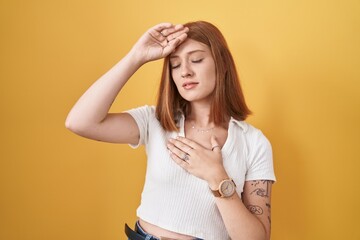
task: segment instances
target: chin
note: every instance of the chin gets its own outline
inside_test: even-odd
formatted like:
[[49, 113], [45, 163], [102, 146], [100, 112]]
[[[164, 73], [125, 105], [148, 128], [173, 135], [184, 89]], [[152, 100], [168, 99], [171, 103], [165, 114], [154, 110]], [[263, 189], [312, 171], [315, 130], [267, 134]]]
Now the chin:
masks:
[[189, 102], [201, 101], [210, 100], [211, 98], [211, 93], [205, 94], [197, 94], [194, 92], [179, 92], [180, 96], [185, 100]]
[[195, 101], [194, 100], [194, 99], [190, 97], [181, 95], [183, 99], [189, 102]]
[[182, 98], [187, 101], [190, 102], [203, 102], [207, 100], [211, 100], [209, 98], [203, 97], [197, 97], [183, 96], [182, 94]]

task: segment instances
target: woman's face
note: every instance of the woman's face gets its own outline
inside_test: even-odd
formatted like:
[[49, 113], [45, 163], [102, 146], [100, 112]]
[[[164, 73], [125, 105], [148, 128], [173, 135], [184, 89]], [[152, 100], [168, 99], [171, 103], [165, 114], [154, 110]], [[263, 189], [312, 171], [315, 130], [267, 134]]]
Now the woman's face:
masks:
[[215, 88], [216, 74], [215, 63], [209, 48], [207, 45], [191, 39], [188, 39], [178, 47], [170, 56], [170, 65], [172, 77], [181, 96], [186, 100], [190, 102], [209, 101], [211, 95]]

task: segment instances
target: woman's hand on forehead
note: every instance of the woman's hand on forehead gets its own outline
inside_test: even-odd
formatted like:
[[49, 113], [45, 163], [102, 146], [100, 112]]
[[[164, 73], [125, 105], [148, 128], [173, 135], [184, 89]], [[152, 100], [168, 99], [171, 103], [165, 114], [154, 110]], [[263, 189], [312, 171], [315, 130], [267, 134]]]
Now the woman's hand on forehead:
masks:
[[167, 56], [173, 52], [177, 46], [184, 42], [187, 37], [187, 33], [189, 29], [180, 24], [176, 25], [169, 23], [161, 23], [151, 28], [142, 35], [136, 44], [132, 47], [132, 53], [141, 64], [163, 58]]

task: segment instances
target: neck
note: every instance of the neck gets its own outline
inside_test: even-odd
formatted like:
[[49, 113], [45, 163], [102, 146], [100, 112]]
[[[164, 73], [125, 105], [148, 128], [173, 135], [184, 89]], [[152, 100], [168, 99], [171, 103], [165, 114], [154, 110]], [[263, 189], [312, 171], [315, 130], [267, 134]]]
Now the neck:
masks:
[[200, 104], [192, 103], [191, 106], [191, 113], [187, 116], [187, 120], [188, 120], [198, 127], [205, 128], [215, 126], [211, 118], [210, 120], [210, 105], [208, 104]]

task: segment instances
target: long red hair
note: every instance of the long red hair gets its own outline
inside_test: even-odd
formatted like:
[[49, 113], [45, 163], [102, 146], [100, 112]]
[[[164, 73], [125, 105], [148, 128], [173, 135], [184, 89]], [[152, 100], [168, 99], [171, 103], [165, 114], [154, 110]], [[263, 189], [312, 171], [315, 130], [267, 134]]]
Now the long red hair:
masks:
[[[216, 83], [213, 95], [210, 117], [216, 125], [220, 125], [229, 120], [229, 116], [237, 120], [245, 120], [251, 112], [246, 104], [233, 58], [230, 52], [225, 39], [217, 27], [210, 23], [203, 21], [197, 21], [184, 24], [189, 30], [187, 38], [200, 42], [206, 45], [210, 48], [215, 63], [216, 73]], [[169, 55], [164, 60], [161, 80], [158, 93], [156, 112], [156, 116], [163, 128], [168, 131], [179, 131], [176, 122], [179, 110], [187, 116], [191, 112], [190, 103], [181, 97], [171, 76]]]

